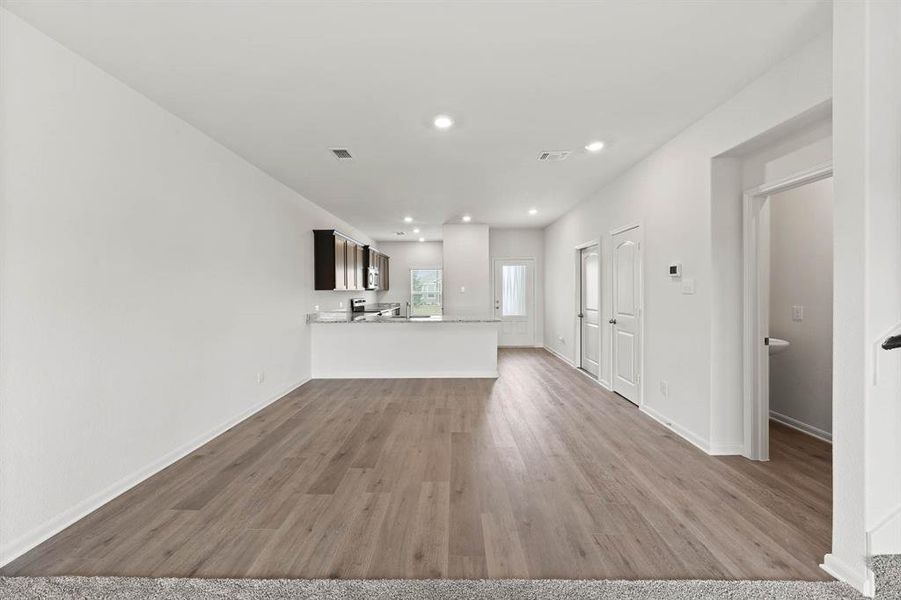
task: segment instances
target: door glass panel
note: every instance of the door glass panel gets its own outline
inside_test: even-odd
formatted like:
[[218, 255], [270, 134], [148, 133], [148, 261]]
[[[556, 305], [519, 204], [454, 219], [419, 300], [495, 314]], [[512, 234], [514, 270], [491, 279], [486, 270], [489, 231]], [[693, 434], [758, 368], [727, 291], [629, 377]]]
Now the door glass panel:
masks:
[[502, 270], [502, 316], [527, 316], [526, 302], [527, 286], [527, 265], [503, 265]]
[[634, 283], [635, 276], [633, 271], [636, 261], [634, 244], [630, 242], [626, 242], [617, 249], [616, 258], [617, 262], [616, 303], [616, 313], [626, 315], [633, 315], [635, 306]]
[[584, 308], [588, 310], [599, 310], [599, 275], [598, 260], [599, 258], [597, 253], [590, 253], [585, 257], [583, 285], [584, 285], [585, 303]]

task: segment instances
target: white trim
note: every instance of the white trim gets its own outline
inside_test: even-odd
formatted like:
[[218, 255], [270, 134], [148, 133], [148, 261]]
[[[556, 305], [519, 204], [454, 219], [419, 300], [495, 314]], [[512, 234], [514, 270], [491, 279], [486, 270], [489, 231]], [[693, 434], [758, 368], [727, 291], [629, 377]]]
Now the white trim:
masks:
[[595, 378], [589, 373], [580, 367], [575, 365], [571, 360], [546, 345], [542, 347], [556, 357], [564, 362], [578, 373], [601, 387], [608, 392], [612, 392], [612, 391], [609, 385], [606, 381]]
[[543, 348], [549, 352], [569, 365], [570, 367], [577, 368], [573, 362], [573, 361], [568, 358], [562, 354], [550, 347], [544, 344]]
[[349, 372], [343, 371], [335, 373], [323, 372], [317, 372], [315, 380], [334, 379], [422, 379], [447, 378], [499, 378], [498, 370], [472, 371], [437, 371], [426, 373], [419, 371], [409, 371], [393, 372], [389, 375], [379, 370], [372, 371], [366, 370]]
[[895, 552], [896, 542], [901, 536], [901, 502], [892, 509], [870, 529], [866, 533], [866, 556], [872, 556]]
[[[597, 245], [598, 251], [598, 285], [599, 319], [604, 318], [600, 314], [603, 307], [604, 275], [604, 267], [603, 263], [605, 255], [603, 249], [603, 238], [597, 238], [574, 246], [575, 254], [575, 304], [573, 313], [575, 334], [573, 338], [576, 351], [575, 361], [571, 363], [574, 367], [581, 369], [582, 361], [582, 323], [578, 315], [582, 309], [582, 251]], [[599, 322], [598, 333], [598, 350], [599, 356], [597, 381], [601, 382], [603, 374], [604, 349], [603, 344], [603, 330]], [[609, 382], [604, 385], [609, 390]]]
[[669, 429], [705, 453], [710, 454], [708, 443], [703, 437], [680, 425], [650, 406], [643, 405], [638, 408], [644, 413]]
[[636, 222], [638, 223], [634, 223], [626, 225], [610, 230], [609, 234], [612, 236], [624, 233], [630, 230], [641, 227], [641, 222]]
[[650, 406], [642, 405], [639, 409], [643, 412], [687, 441], [706, 454], [711, 456], [740, 455], [743, 449], [740, 444], [720, 444], [710, 443], [701, 436], [680, 425]]
[[872, 598], [875, 593], [875, 585], [874, 576], [872, 572], [869, 568], [865, 567], [862, 572], [854, 569], [833, 554], [829, 553], [824, 556], [824, 561], [819, 567], [840, 581], [848, 584], [860, 591], [865, 596]]
[[706, 451], [710, 456], [739, 456], [743, 454], [744, 449], [742, 443], [726, 443], [720, 444], [711, 442]]
[[770, 410], [769, 415], [770, 419], [791, 428], [828, 443], [832, 444], [832, 434], [826, 431], [813, 426], [783, 414]]
[[743, 192], [743, 331], [741, 344], [743, 360], [743, 380], [742, 401], [744, 456], [753, 460], [769, 460], [769, 409], [768, 350], [763, 344], [763, 338], [768, 336], [768, 304], [761, 301], [761, 295], [769, 290], [762, 289], [768, 284], [768, 260], [758, 260], [761, 250], [759, 238], [763, 232], [760, 223], [761, 216], [771, 195], [833, 176], [833, 163], [829, 161], [774, 182], [767, 183]]
[[80, 502], [8, 543], [0, 546], [0, 567], [9, 563], [100, 507], [171, 465], [236, 425], [278, 400], [282, 399], [311, 380], [309, 376], [287, 387], [284, 391], [249, 408], [148, 464]]
[[901, 330], [901, 321], [879, 335], [874, 342], [872, 347], [873, 355], [873, 362], [872, 385], [877, 386], [879, 383], [879, 357], [883, 351], [882, 344], [886, 338], [898, 334]]

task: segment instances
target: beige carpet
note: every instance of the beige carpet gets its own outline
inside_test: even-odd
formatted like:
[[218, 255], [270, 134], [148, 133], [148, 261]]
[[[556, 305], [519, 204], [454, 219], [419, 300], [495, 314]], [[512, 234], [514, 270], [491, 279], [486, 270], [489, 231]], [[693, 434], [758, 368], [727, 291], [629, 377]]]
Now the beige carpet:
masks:
[[617, 599], [736, 600], [756, 599], [779, 600], [834, 600], [863, 598], [849, 586], [837, 582], [689, 581], [521, 580], [285, 580], [230, 579], [160, 579], [142, 578], [22, 577], [18, 578], [0, 578], [0, 600], [120, 599], [181, 600], [219, 599], [256, 600], [451, 600], [509, 599], [514, 600], [597, 600]]

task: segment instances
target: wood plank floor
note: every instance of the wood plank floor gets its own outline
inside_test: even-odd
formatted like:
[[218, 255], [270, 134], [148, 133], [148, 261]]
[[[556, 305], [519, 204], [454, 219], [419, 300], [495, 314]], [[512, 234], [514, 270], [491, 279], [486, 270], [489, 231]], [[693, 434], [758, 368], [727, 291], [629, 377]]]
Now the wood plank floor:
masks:
[[499, 380], [318, 380], [309, 383], [88, 516], [1, 570], [5, 575], [52, 574], [227, 577], [358, 578], [674, 578], [829, 579], [817, 566], [831, 545], [831, 446], [778, 425], [772, 428], [771, 463], [756, 463], [737, 457], [711, 458], [543, 350], [501, 350]]

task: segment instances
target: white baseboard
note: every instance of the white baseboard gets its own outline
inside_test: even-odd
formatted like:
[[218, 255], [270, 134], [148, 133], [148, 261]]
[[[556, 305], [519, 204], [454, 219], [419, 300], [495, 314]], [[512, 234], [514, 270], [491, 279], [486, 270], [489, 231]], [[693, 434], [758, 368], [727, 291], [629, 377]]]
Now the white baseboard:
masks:
[[838, 580], [848, 584], [855, 588], [865, 596], [872, 598], [875, 593], [875, 583], [873, 574], [871, 570], [865, 566], [855, 569], [831, 553], [824, 556], [824, 560], [820, 567]]
[[13, 540], [0, 546], [0, 567], [7, 564], [105, 504], [194, 451], [222, 433], [307, 383], [311, 379], [307, 377], [274, 396], [257, 404], [182, 445], [137, 471], [126, 476], [109, 486]]
[[608, 381], [593, 377], [585, 371], [577, 366], [576, 366], [574, 362], [553, 349], [545, 345], [543, 348], [547, 351], [566, 363], [566, 364], [575, 369], [581, 374], [593, 381], [608, 391], [612, 391], [611, 385]]
[[572, 360], [546, 345], [544, 345], [543, 348], [558, 358], [562, 360], [570, 366], [575, 366]]
[[769, 415], [770, 419], [791, 428], [826, 442], [832, 443], [832, 434], [828, 432], [783, 414], [770, 410]]
[[711, 442], [708, 447], [707, 453], [713, 456], [729, 456], [742, 455], [744, 451], [744, 447], [742, 443], [725, 443]]
[[700, 436], [675, 422], [655, 409], [646, 405], [640, 406], [640, 410], [652, 418], [677, 434], [704, 452], [709, 454], [708, 442]]
[[498, 378], [499, 374], [497, 370], [458, 371], [436, 372], [406, 371], [394, 371], [387, 375], [384, 371], [362, 371], [350, 373], [343, 371], [333, 373], [325, 372], [317, 372], [312, 379], [423, 379], [446, 378]]
[[677, 434], [707, 454], [712, 456], [727, 455], [738, 455], [742, 453], [744, 445], [736, 443], [710, 443], [701, 436], [675, 422], [655, 409], [646, 405], [642, 405], [639, 409]]

